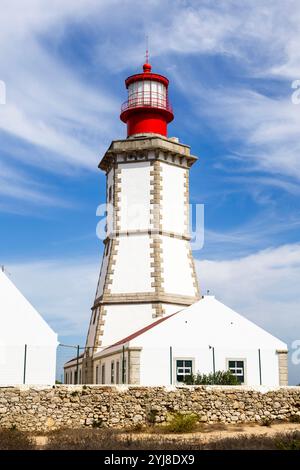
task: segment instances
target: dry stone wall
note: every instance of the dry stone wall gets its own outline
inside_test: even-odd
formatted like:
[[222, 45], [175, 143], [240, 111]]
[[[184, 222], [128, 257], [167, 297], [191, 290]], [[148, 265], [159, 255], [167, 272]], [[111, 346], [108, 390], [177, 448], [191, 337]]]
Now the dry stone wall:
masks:
[[164, 422], [172, 412], [178, 412], [197, 413], [200, 421], [211, 423], [220, 422], [227, 423], [258, 422], [265, 418], [276, 419], [288, 419], [293, 415], [300, 415], [300, 387], [283, 387], [271, 390], [245, 388], [241, 387], [210, 386], [178, 387], [168, 388], [158, 387], [118, 386], [85, 386], [60, 385], [52, 387], [33, 387], [25, 386], [0, 388], [0, 428], [16, 428], [22, 430], [43, 431], [62, 428], [70, 428], [97, 427], [104, 426], [116, 428], [125, 428], [154, 421], [158, 423]]

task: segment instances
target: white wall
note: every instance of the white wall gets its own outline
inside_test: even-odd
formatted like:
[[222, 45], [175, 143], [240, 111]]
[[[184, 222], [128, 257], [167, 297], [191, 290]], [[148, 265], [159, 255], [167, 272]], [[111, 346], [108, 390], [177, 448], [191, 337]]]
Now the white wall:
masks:
[[133, 333], [154, 321], [152, 314], [153, 314], [152, 304], [117, 304], [115, 305], [106, 305], [104, 309], [108, 312], [105, 317], [104, 334], [102, 340], [102, 346], [107, 347]]
[[169, 383], [169, 366], [170, 346], [172, 346], [173, 356], [191, 357], [195, 358], [195, 372], [208, 373], [212, 371], [212, 350], [208, 347], [212, 345], [215, 349], [215, 360], [216, 370], [226, 370], [226, 359], [246, 359], [247, 385], [259, 385], [259, 362], [258, 349], [261, 353], [262, 383], [268, 386], [278, 386], [279, 380], [278, 357], [275, 350], [287, 350], [286, 344], [215, 299], [212, 295], [205, 298], [185, 309], [151, 329], [131, 341], [130, 345], [136, 347], [142, 347], [141, 360], [141, 383], [145, 385], [164, 384]]
[[[207, 374], [213, 372], [213, 366], [212, 351], [208, 346], [205, 348], [197, 348], [193, 347], [187, 348], [172, 346], [172, 361], [170, 358], [170, 345], [163, 347], [144, 347], [141, 353], [141, 385], [171, 385], [170, 370], [170, 364], [172, 364], [172, 384], [176, 386], [176, 380], [175, 359], [192, 359], [194, 366], [194, 373], [198, 372]], [[240, 359], [245, 361], [245, 385], [260, 386], [259, 362], [257, 349], [221, 349], [215, 348], [215, 370], [227, 370], [227, 359]], [[261, 352], [261, 363], [262, 385], [270, 387], [279, 386], [278, 356], [274, 350], [263, 349]], [[173, 343], [171, 337], [167, 343]]]
[[164, 311], [166, 316], [169, 315], [170, 315], [183, 309], [186, 306], [181, 305], [171, 304], [167, 304], [163, 303], [162, 306], [162, 307]]
[[134, 162], [136, 163], [124, 164], [119, 164], [117, 169], [121, 169], [121, 173], [119, 176], [121, 179], [120, 205], [120, 230], [147, 230], [150, 225], [150, 168], [151, 170], [150, 162]]
[[[12, 344], [6, 345], [2, 343], [0, 346], [0, 385], [16, 385], [26, 383], [24, 384], [35, 385], [50, 385], [55, 383], [56, 359], [56, 346], [39, 346], [27, 344], [26, 357], [25, 359], [25, 344]], [[24, 381], [24, 368], [25, 370], [25, 382]]]
[[150, 292], [155, 289], [151, 287], [152, 277], [151, 279], [150, 258], [150, 239], [148, 235], [133, 235], [129, 236], [119, 237], [119, 244], [117, 248], [116, 263], [114, 267], [113, 282], [111, 288], [111, 293], [125, 293]]
[[55, 365], [57, 341], [57, 334], [53, 331], [42, 317], [34, 308], [4, 273], [0, 271], [0, 383], [5, 385], [22, 384], [24, 371], [24, 352], [25, 344], [27, 344], [27, 360], [26, 383], [35, 384], [53, 384], [55, 380]]
[[163, 230], [182, 234], [186, 233], [185, 224], [185, 199], [184, 194], [185, 190], [184, 185], [185, 180], [184, 179], [185, 169], [164, 163], [160, 163], [162, 170], [162, 203], [162, 213], [163, 217], [162, 222]]
[[[95, 359], [93, 367], [94, 367], [94, 383], [101, 384], [122, 384], [122, 366], [123, 354], [119, 352], [107, 357], [102, 358], [99, 360]], [[128, 351], [124, 351], [124, 358], [126, 362], [125, 373], [125, 379], [124, 383], [127, 383], [128, 365]], [[111, 365], [112, 361], [114, 364], [114, 382], [111, 381]], [[106, 366], [104, 367], [105, 377], [103, 382], [102, 374], [102, 365]], [[119, 369], [119, 379], [117, 383], [117, 366]]]
[[197, 295], [193, 284], [192, 268], [190, 266], [190, 262], [188, 256], [189, 253], [188, 248], [188, 241], [162, 236], [163, 262], [163, 267], [164, 271], [163, 275], [164, 279], [164, 288], [167, 293], [178, 294], [190, 296]]
[[[107, 226], [107, 234], [109, 235], [113, 230], [113, 206], [114, 186], [114, 169], [112, 168], [107, 175], [107, 216], [106, 220]], [[111, 192], [111, 199], [109, 202], [109, 192]]]
[[[73, 367], [67, 367], [64, 371], [64, 383], [67, 384], [75, 384], [76, 373], [77, 371], [77, 367], [76, 360], [72, 366]], [[82, 364], [81, 359], [78, 366], [78, 382], [76, 379], [76, 384], [81, 384], [83, 379], [82, 372]]]

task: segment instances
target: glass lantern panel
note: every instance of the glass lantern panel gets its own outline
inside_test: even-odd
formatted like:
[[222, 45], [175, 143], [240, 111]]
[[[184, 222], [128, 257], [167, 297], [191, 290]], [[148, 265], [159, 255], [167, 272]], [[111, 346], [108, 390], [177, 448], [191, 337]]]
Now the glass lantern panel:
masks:
[[151, 104], [151, 82], [149, 80], [145, 80], [144, 82], [143, 99], [144, 104], [149, 105]]
[[143, 91], [143, 81], [139, 81], [137, 82], [136, 83], [136, 88], [137, 86], [136, 90], [138, 93], [142, 93]]
[[154, 81], [152, 81], [151, 84], [151, 90], [153, 94], [156, 94], [158, 91], [158, 82]]

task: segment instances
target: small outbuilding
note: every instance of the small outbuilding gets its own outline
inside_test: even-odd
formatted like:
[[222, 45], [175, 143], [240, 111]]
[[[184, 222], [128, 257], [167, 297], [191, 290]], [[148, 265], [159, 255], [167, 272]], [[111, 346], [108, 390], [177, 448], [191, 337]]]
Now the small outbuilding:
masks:
[[96, 354], [93, 361], [95, 382], [104, 384], [125, 383], [154, 386], [182, 384], [187, 375], [199, 373], [205, 374], [220, 370], [230, 370], [241, 384], [252, 386], [262, 385], [271, 387], [288, 384], [287, 366], [287, 345], [258, 326], [215, 299], [215, 296], [206, 296], [196, 303], [173, 314], [162, 318], [135, 332]]
[[21, 293], [1, 269], [0, 272], [0, 385], [34, 384], [32, 385], [55, 384], [57, 337], [57, 335], [50, 327], [42, 317]]

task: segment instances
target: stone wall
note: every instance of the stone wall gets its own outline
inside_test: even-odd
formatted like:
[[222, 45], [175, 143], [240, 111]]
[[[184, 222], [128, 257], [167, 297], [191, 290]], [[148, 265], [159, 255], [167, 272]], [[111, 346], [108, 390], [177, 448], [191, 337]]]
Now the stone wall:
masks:
[[287, 419], [292, 415], [296, 414], [300, 417], [300, 387], [284, 387], [272, 390], [237, 387], [202, 386], [169, 388], [157, 387], [119, 386], [88, 386], [62, 385], [53, 387], [31, 387], [27, 386], [0, 388], [0, 427], [10, 428], [15, 427], [22, 430], [44, 431], [52, 429], [67, 427], [77, 428], [89, 426], [105, 426], [118, 428], [131, 427], [139, 423], [146, 423], [150, 421], [164, 422], [170, 413], [176, 411], [197, 413], [200, 421], [212, 423], [216, 422], [235, 423], [259, 421], [266, 417], [273, 419]]

